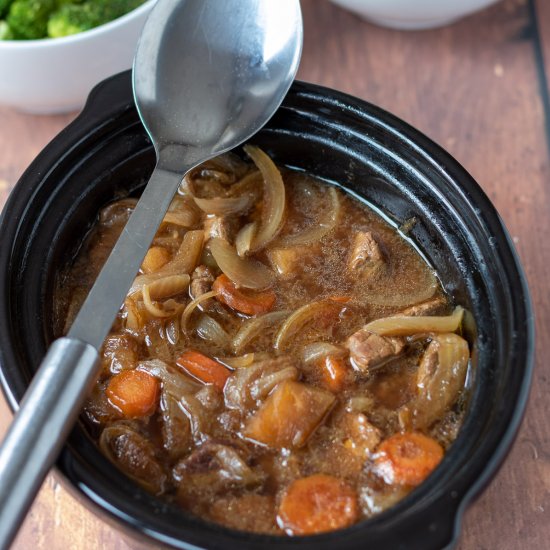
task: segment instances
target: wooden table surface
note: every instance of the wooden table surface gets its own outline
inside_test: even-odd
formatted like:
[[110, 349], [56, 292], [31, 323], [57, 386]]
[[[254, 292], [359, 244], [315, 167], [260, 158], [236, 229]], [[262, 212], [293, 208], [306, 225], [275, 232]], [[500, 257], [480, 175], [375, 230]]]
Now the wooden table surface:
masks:
[[[377, 104], [411, 123], [450, 151], [474, 176], [498, 208], [512, 236], [527, 273], [535, 309], [537, 328], [537, 365], [526, 417], [512, 452], [491, 485], [468, 510], [464, 518], [459, 549], [535, 550], [550, 548], [550, 424], [549, 420], [550, 366], [543, 351], [550, 349], [550, 304], [548, 282], [550, 278], [550, 80], [550, 3], [546, 0], [507, 0], [444, 29], [418, 32], [399, 32], [376, 27], [322, 0], [303, 0], [306, 39], [299, 78], [336, 88]], [[20, 549], [81, 550], [129, 548], [117, 532], [93, 516], [49, 476], [13, 547]], [[75, 116], [69, 115], [52, 117], [28, 116], [0, 106], [0, 207], [24, 169], [45, 144]], [[0, 435], [4, 432], [11, 416], [0, 397]]]

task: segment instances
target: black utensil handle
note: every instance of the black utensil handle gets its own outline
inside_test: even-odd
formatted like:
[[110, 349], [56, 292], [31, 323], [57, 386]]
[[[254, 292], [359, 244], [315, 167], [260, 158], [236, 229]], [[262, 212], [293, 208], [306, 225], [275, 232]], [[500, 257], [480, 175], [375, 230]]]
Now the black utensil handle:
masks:
[[47, 473], [56, 459], [80, 411], [83, 396], [90, 390], [98, 374], [98, 352], [93, 346], [75, 339], [61, 338], [53, 343], [28, 389], [0, 448], [0, 550], [8, 549]]

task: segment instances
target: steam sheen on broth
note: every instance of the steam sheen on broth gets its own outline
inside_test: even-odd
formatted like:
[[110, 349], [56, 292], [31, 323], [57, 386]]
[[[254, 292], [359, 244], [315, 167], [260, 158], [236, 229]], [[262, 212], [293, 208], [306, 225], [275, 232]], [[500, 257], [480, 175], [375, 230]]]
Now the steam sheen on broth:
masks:
[[[455, 438], [463, 419], [469, 347], [461, 335], [463, 309], [451, 303], [433, 271], [402, 235], [372, 210], [342, 190], [300, 172], [277, 168], [265, 153], [254, 146], [244, 146], [251, 163], [231, 154], [207, 161], [184, 179], [102, 349], [102, 372], [82, 413], [102, 452], [123, 472], [149, 491], [202, 518], [236, 529], [262, 533], [304, 535], [347, 527], [392, 506], [432, 473]], [[127, 198], [103, 207], [89, 240], [61, 278], [56, 297], [58, 332], [66, 332], [137, 201]]]

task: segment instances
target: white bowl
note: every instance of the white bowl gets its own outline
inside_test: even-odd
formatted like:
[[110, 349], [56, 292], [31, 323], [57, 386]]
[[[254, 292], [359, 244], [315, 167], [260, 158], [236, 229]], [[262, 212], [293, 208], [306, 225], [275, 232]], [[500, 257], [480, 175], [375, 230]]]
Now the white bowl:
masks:
[[411, 30], [432, 28], [448, 24], [456, 20], [497, 2], [499, 0], [331, 0], [336, 4], [346, 8], [379, 25], [399, 29], [406, 29]]
[[90, 90], [99, 82], [107, 77], [131, 67], [137, 43], [142, 27], [155, 0], [149, 0], [138, 8], [113, 21], [85, 32], [62, 38], [33, 40], [0, 41], [0, 65], [2, 76], [0, 80], [0, 103], [15, 107], [21, 110], [34, 113], [49, 114], [73, 111], [82, 107]]

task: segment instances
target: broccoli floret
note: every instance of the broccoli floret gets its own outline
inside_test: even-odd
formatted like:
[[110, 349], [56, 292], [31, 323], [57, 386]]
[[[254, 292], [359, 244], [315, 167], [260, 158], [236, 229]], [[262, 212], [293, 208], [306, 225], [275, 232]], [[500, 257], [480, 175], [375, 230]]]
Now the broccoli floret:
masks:
[[6, 19], [15, 39], [36, 39], [45, 38], [47, 31], [47, 23], [50, 13], [56, 8], [56, 0], [15, 0], [11, 5]]
[[116, 19], [135, 9], [145, 2], [145, 0], [90, 0], [85, 3], [89, 4], [94, 13], [94, 15], [99, 23], [97, 24], [103, 24]]
[[66, 3], [59, 8], [49, 19], [47, 27], [48, 36], [54, 38], [66, 36], [85, 31], [113, 20], [136, 8], [144, 2], [144, 0], [89, 0], [81, 3]]
[[13, 34], [9, 26], [5, 21], [1, 20], [0, 21], [0, 41], [3, 40], [9, 40], [13, 39]]
[[47, 25], [47, 33], [50, 38], [57, 38], [67, 36], [85, 31], [97, 26], [97, 19], [88, 4], [79, 5], [67, 3], [50, 16]]
[[12, 2], [12, 0], [0, 0], [0, 19], [1, 19], [7, 14], [8, 10], [9, 7]]

